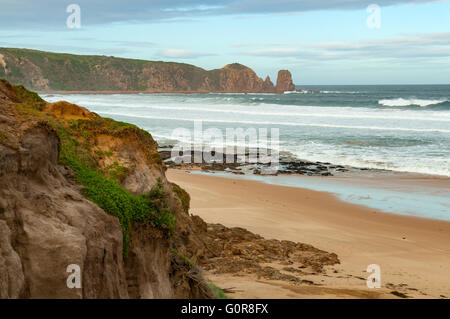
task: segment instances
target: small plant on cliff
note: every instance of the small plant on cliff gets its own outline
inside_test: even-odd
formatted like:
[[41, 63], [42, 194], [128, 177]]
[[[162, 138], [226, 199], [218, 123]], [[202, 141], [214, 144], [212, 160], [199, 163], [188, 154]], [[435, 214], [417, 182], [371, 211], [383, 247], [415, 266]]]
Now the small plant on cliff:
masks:
[[120, 165], [116, 162], [114, 162], [114, 163], [108, 166], [107, 169], [107, 173], [108, 177], [117, 183], [122, 184], [128, 174], [128, 168]]
[[0, 143], [2, 143], [6, 144], [9, 140], [9, 138], [7, 134], [3, 132], [0, 131]]
[[172, 189], [179, 199], [182, 205], [182, 207], [185, 213], [187, 214], [189, 213], [190, 203], [190, 195], [182, 188], [178, 185], [174, 183], [171, 183]]
[[216, 299], [230, 299], [230, 297], [226, 295], [224, 291], [216, 285], [213, 283], [212, 282], [208, 283], [208, 285], [213, 291], [216, 296]]
[[195, 262], [194, 262], [188, 257], [182, 253], [177, 250], [173, 248], [172, 247], [171, 252], [175, 257], [179, 257], [182, 261], [183, 265], [189, 269], [190, 270], [192, 270], [196, 264]]
[[158, 178], [156, 183], [148, 194], [141, 195], [142, 199], [146, 200], [147, 204], [155, 213], [152, 219], [152, 222], [156, 227], [166, 229], [169, 235], [173, 235], [175, 228], [175, 220], [173, 215], [170, 211], [168, 207], [167, 200], [167, 196], [160, 178]]

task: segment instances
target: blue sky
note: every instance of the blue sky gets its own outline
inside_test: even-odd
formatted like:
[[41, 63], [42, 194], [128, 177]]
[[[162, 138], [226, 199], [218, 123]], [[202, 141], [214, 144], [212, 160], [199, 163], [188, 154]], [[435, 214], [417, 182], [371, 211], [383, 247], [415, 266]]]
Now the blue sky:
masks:
[[[253, 68], [262, 78], [268, 75], [275, 81], [277, 69], [289, 69], [293, 74], [294, 82], [299, 85], [320, 84], [450, 84], [450, 1], [403, 1], [387, 0], [373, 1], [337, 0], [282, 0], [278, 1], [258, 0], [225, 1], [199, 0], [138, 0], [120, 1], [70, 0], [0, 0], [0, 46], [28, 48], [59, 52], [82, 54], [97, 54], [153, 60], [175, 61], [193, 64], [208, 69], [220, 68], [229, 63], [238, 62]], [[69, 29], [66, 25], [67, 14], [66, 7], [72, 3], [80, 4], [81, 12], [81, 29]], [[370, 3], [379, 4], [381, 28], [369, 28], [366, 21], [371, 14], [365, 10]]]

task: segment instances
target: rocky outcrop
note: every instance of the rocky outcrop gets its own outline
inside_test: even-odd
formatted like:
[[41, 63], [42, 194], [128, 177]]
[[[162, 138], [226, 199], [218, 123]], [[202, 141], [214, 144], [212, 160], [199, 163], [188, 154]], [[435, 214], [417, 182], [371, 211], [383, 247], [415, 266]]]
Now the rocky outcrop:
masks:
[[[300, 284], [309, 282], [302, 279], [302, 275], [309, 273], [324, 273], [327, 266], [341, 263], [336, 254], [320, 250], [310, 245], [283, 240], [267, 239], [238, 227], [229, 228], [219, 224], [207, 224], [198, 217], [193, 216], [197, 230], [197, 234], [202, 237], [208, 249], [203, 257], [198, 259], [200, 264], [203, 268], [216, 274], [227, 273], [237, 275], [253, 274], [271, 280], [281, 280]], [[275, 264], [289, 266], [280, 270], [274, 267]]]
[[287, 91], [295, 91], [295, 85], [293, 84], [292, 77], [291, 73], [287, 70], [280, 70], [278, 73], [276, 88], [276, 92], [279, 93], [283, 93]]
[[263, 89], [262, 91], [266, 93], [275, 93], [276, 91], [274, 85], [269, 76], [268, 75], [264, 81], [263, 85]]
[[14, 83], [22, 83], [27, 87], [40, 91], [89, 91], [118, 92], [191, 93], [197, 92], [202, 93], [210, 92], [231, 93], [282, 93], [287, 90], [292, 90], [292, 80], [289, 71], [280, 71], [278, 76], [276, 89], [268, 76], [264, 81], [251, 69], [238, 63], [229, 64], [222, 68], [208, 71], [189, 64], [147, 61], [101, 56], [84, 56], [54, 53], [33, 50], [6, 48], [0, 48], [0, 78], [5, 78]]
[[219, 71], [219, 79], [218, 88], [220, 88], [220, 91], [227, 92], [234, 92], [238, 93], [247, 92], [262, 92], [264, 83], [262, 79], [258, 77], [254, 71], [247, 67], [237, 63], [225, 65], [225, 67]]

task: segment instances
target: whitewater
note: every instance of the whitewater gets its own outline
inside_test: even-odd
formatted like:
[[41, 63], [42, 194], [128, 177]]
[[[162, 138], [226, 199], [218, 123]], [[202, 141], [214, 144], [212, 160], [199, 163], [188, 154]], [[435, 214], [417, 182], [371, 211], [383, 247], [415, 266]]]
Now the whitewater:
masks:
[[259, 94], [99, 94], [42, 95], [49, 102], [64, 100], [83, 106], [100, 115], [135, 124], [149, 131], [159, 143], [176, 143], [171, 134], [175, 128], [193, 129], [194, 121], [203, 120], [203, 129], [214, 127], [225, 133], [226, 128], [278, 128], [280, 133], [279, 150], [289, 152], [302, 159], [359, 167], [450, 176], [450, 86], [438, 85], [434, 86], [330, 86], [298, 87], [305, 91], [309, 90], [321, 93]]

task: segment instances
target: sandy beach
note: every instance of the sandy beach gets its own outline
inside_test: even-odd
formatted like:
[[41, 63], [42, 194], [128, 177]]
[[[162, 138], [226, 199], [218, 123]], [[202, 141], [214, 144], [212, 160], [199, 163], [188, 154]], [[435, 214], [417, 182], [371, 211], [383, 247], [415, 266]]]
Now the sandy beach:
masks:
[[[207, 277], [222, 288], [232, 288], [231, 298], [393, 298], [403, 297], [424, 298], [450, 298], [450, 222], [396, 215], [363, 206], [343, 202], [330, 193], [314, 191], [306, 189], [271, 185], [260, 182], [194, 174], [181, 170], [168, 169], [167, 174], [169, 180], [178, 184], [187, 190], [191, 196], [191, 214], [198, 215], [209, 223], [220, 223], [229, 227], [243, 227], [268, 239], [272, 238], [310, 244], [320, 249], [337, 254], [342, 264], [328, 267], [326, 273], [311, 275], [311, 280], [320, 284], [311, 286], [303, 285], [297, 286], [284, 282], [272, 281], [254, 277], [207, 273]], [[378, 264], [381, 268], [381, 288], [369, 289], [366, 284], [367, 275], [366, 269], [369, 264]], [[448, 180], [439, 180], [443, 187], [448, 187]]]

